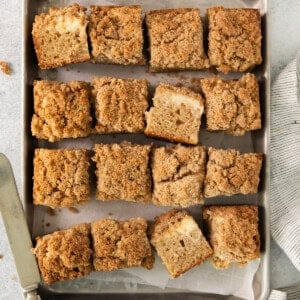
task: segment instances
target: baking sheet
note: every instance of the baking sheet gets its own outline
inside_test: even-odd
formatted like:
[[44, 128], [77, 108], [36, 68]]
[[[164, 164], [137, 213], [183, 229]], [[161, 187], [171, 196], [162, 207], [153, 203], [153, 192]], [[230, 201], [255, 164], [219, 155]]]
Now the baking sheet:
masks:
[[[170, 209], [169, 207], [158, 207], [151, 204], [139, 204], [121, 201], [109, 202], [101, 202], [94, 199], [95, 178], [92, 174], [92, 199], [90, 203], [79, 207], [75, 210], [66, 208], [53, 211], [45, 207], [32, 207], [32, 167], [33, 149], [38, 147], [47, 148], [84, 148], [91, 149], [95, 143], [118, 143], [124, 140], [128, 140], [135, 143], [153, 143], [157, 145], [165, 145], [169, 143], [148, 138], [141, 134], [93, 135], [91, 137], [50, 143], [33, 139], [30, 133], [30, 120], [33, 112], [32, 83], [34, 79], [45, 79], [62, 81], [79, 80], [90, 81], [95, 76], [110, 76], [124, 78], [145, 78], [150, 81], [150, 98], [153, 94], [154, 88], [160, 81], [199, 89], [196, 79], [215, 75], [207, 71], [201, 71], [154, 74], [149, 73], [146, 66], [132, 66], [98, 65], [87, 63], [72, 65], [52, 70], [38, 70], [33, 51], [30, 33], [33, 19], [35, 14], [48, 10], [49, 6], [64, 6], [73, 2], [56, 0], [42, 1], [27, 0], [24, 5], [25, 30], [24, 37], [24, 149], [24, 192], [25, 208], [32, 231], [32, 236], [42, 235], [58, 229], [64, 229], [81, 222], [89, 222], [105, 217], [111, 217], [117, 219], [125, 219], [138, 216], [144, 217], [150, 221], [156, 216]], [[200, 144], [221, 148], [234, 148], [244, 152], [264, 152], [266, 156], [260, 189], [257, 195], [221, 197], [206, 200], [205, 204], [259, 204], [261, 218], [260, 231], [262, 238], [262, 254], [261, 259], [250, 263], [244, 269], [234, 266], [227, 270], [217, 271], [208, 262], [187, 272], [183, 277], [175, 280], [169, 280], [166, 271], [157, 258], [154, 270], [150, 271], [140, 268], [135, 268], [108, 273], [96, 272], [82, 279], [56, 284], [47, 289], [58, 292], [95, 293], [104, 292], [139, 293], [153, 290], [153, 286], [158, 286], [157, 292], [172, 293], [174, 288], [183, 288], [204, 293], [232, 294], [249, 299], [254, 296], [261, 297], [267, 293], [268, 285], [269, 238], [268, 227], [268, 138], [269, 82], [266, 46], [266, 39], [264, 39], [264, 64], [254, 71], [260, 81], [262, 113], [264, 129], [256, 132], [248, 133], [243, 137], [235, 137], [219, 133], [206, 132], [203, 125], [200, 131]], [[218, 0], [195, 0], [189, 1], [188, 6], [200, 8], [203, 18], [207, 8], [216, 5], [222, 5], [226, 7], [254, 7], [260, 9], [262, 15], [266, 14], [266, 1]], [[81, 0], [76, 2], [85, 6], [93, 4], [122, 5], [141, 4], [144, 11], [165, 8], [186, 7], [185, 2], [177, 0], [170, 1], [96, 1]], [[202, 207], [198, 205], [188, 209], [202, 228]], [[235, 74], [225, 75], [220, 74], [223, 79], [239, 78], [243, 74]], [[255, 279], [252, 285], [252, 277], [256, 272]], [[263, 17], [263, 30], [266, 21]]]

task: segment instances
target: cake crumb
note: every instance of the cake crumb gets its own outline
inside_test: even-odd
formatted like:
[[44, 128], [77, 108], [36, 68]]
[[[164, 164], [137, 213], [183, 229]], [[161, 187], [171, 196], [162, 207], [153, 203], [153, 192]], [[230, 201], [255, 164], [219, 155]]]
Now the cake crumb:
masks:
[[2, 256], [4, 255], [0, 254], [0, 260], [4, 257]]
[[46, 211], [47, 214], [51, 216], [55, 216], [56, 215], [55, 210], [49, 207], [48, 207]]
[[79, 210], [77, 208], [73, 207], [69, 207], [69, 209], [68, 207], [69, 211], [75, 214], [79, 213]]
[[7, 75], [10, 75], [12, 72], [11, 68], [10, 68], [8, 63], [4, 61], [0, 61], [0, 68], [2, 72], [3, 73]]
[[195, 92], [199, 93], [202, 92], [201, 85], [201, 78], [198, 78], [194, 77], [190, 79], [190, 85], [187, 87], [189, 88]]

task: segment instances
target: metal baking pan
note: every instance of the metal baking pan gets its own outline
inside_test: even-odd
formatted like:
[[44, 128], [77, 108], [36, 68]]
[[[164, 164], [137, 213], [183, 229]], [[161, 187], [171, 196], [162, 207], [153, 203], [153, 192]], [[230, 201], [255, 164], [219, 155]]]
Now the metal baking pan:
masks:
[[[65, 6], [73, 2], [65, 0], [23, 0], [23, 59], [22, 63], [23, 83], [23, 125], [22, 144], [23, 148], [21, 194], [28, 224], [33, 238], [40, 235], [84, 221], [92, 221], [96, 218], [110, 215], [121, 218], [134, 217], [138, 215], [150, 218], [168, 209], [151, 205], [141, 206], [126, 202], [104, 203], [92, 200], [90, 204], [76, 215], [67, 209], [60, 209], [53, 217], [45, 207], [33, 207], [32, 200], [33, 152], [36, 147], [55, 148], [86, 148], [91, 149], [95, 143], [104, 142], [119, 142], [126, 139], [135, 142], [147, 143], [151, 142], [161, 145], [168, 143], [147, 138], [141, 134], [99, 135], [73, 140], [64, 140], [53, 144], [43, 141], [39, 141], [31, 136], [30, 125], [33, 109], [32, 83], [36, 79], [46, 79], [62, 81], [77, 80], [91, 81], [92, 76], [106, 76], [142, 78], [147, 78], [150, 82], [150, 97], [153, 93], [154, 85], [161, 81], [190, 86], [195, 82], [194, 78], [201, 78], [211, 76], [208, 71], [203, 72], [199, 71], [157, 74], [151, 74], [147, 72], [147, 66], [131, 66], [97, 65], [88, 62], [51, 70], [42, 71], [38, 69], [31, 36], [32, 23], [36, 14], [47, 11], [50, 6]], [[236, 196], [226, 198], [220, 197], [206, 200], [206, 204], [258, 204], [260, 217], [260, 231], [262, 242], [260, 265], [254, 279], [253, 286], [254, 294], [256, 299], [265, 299], [269, 292], [269, 270], [270, 248], [269, 225], [269, 200], [270, 160], [269, 156], [270, 108], [270, 66], [269, 57], [267, 0], [195, 0], [189, 2], [188, 6], [200, 8], [205, 26], [205, 12], [208, 7], [222, 5], [226, 7], [241, 7], [258, 8], [262, 16], [263, 48], [263, 64], [253, 71], [259, 78], [263, 129], [248, 134], [244, 137], [233, 137], [218, 133], [209, 133], [202, 127], [200, 133], [200, 143], [209, 146], [224, 148], [234, 148], [244, 151], [264, 152], [265, 156], [261, 178], [261, 182], [258, 195]], [[216, 294], [198, 293], [171, 288], [162, 289], [142, 284], [135, 285], [134, 289], [128, 288], [128, 284], [124, 283], [111, 282], [101, 286], [93, 284], [90, 278], [73, 281], [48, 287], [41, 285], [39, 292], [44, 298], [85, 299], [88, 293], [91, 299], [102, 297], [106, 299], [117, 299], [120, 295], [124, 299], [136, 299], [142, 297], [146, 299], [155, 297], [159, 299], [197, 299], [236, 298], [231, 296], [220, 296]], [[144, 11], [164, 8], [187, 7], [186, 3], [182, 0], [140, 1], [100, 1], [96, 4], [117, 5], [141, 4]], [[199, 222], [201, 207], [196, 211], [193, 207], [190, 211]], [[224, 76], [220, 74], [224, 79], [239, 78], [242, 74], [232, 74]], [[87, 0], [77, 1], [78, 3], [87, 6], [95, 3]], [[93, 211], [94, 215], [89, 218], [88, 211]], [[105, 276], [102, 272], [93, 276]], [[122, 271], [115, 276], [122, 277]]]

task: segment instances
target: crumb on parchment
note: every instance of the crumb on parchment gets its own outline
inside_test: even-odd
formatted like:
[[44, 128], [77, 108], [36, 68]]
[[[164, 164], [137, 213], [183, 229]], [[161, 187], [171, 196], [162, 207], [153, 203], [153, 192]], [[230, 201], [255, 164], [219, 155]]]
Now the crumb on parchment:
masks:
[[0, 68], [2, 72], [3, 73], [7, 75], [10, 75], [12, 72], [11, 68], [10, 68], [8, 63], [5, 61], [0, 61]]

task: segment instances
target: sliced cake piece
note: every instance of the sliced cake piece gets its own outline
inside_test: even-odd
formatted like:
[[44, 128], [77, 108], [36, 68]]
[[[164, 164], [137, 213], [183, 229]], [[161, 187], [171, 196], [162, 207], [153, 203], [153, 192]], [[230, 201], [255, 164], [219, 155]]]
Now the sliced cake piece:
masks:
[[145, 203], [151, 200], [151, 177], [149, 165], [149, 158], [151, 147], [150, 145], [144, 145], [132, 144], [128, 142], [123, 142], [120, 144], [96, 144], [94, 148], [95, 154], [93, 159], [96, 163], [97, 189], [97, 199], [102, 201], [111, 200], [122, 200]]
[[172, 210], [155, 218], [154, 223], [151, 228], [151, 243], [155, 248], [169, 272], [172, 278], [176, 278], [193, 267], [202, 263], [207, 258], [211, 256], [213, 252], [209, 244], [206, 240], [194, 219], [185, 211]]
[[198, 144], [198, 136], [201, 122], [201, 118], [204, 108], [203, 100], [200, 94], [194, 92], [188, 88], [171, 86], [167, 84], [161, 84], [156, 88], [152, 106], [149, 112], [146, 112], [146, 119], [147, 125], [145, 131], [146, 135], [178, 142], [189, 144]]
[[34, 160], [33, 193], [33, 200], [34, 204], [48, 206], [52, 208], [76, 206], [77, 205], [86, 203], [89, 199], [89, 174], [88, 170], [89, 166], [89, 159], [88, 150], [53, 149], [35, 149]]
[[91, 11], [89, 29], [89, 35], [91, 43], [93, 62], [102, 63], [106, 63], [126, 65], [133, 64], [145, 64], [145, 60], [143, 54], [143, 42], [142, 19], [142, 11], [141, 6], [136, 5], [132, 6], [99, 6], [93, 5], [89, 7]]
[[259, 95], [259, 86], [255, 75], [248, 73], [243, 76], [238, 80], [225, 81], [218, 78], [210, 78], [202, 79], [201, 82], [202, 89], [205, 96], [205, 110], [208, 130], [215, 131], [221, 130], [234, 135], [239, 136], [244, 135], [247, 131], [256, 130], [261, 128], [261, 117]]
[[187, 207], [193, 205], [203, 203], [203, 186], [205, 174], [206, 158], [205, 148], [201, 146], [186, 146], [178, 145], [173, 147], [161, 147], [153, 149], [152, 162], [152, 170], [154, 189], [152, 198], [152, 202], [157, 205], [180, 207]]
[[215, 66], [217, 70], [224, 73], [233, 72], [243, 72], [252, 69], [253, 67], [262, 63], [261, 46], [262, 35], [261, 30], [261, 19], [259, 9], [238, 8], [210, 7], [207, 11], [209, 30], [208, 40], [209, 44], [208, 50], [208, 54], [211, 66]]
[[214, 252], [212, 259], [213, 265], [219, 269], [224, 269], [229, 267], [231, 263], [236, 263], [240, 266], [243, 266], [250, 261], [260, 257], [260, 237], [258, 229], [258, 207], [253, 205], [242, 205], [240, 206], [209, 206], [204, 208], [203, 213], [203, 217], [209, 229], [209, 239]]
[[95, 100], [95, 112], [97, 121], [96, 130], [98, 133], [135, 132], [142, 132], [145, 128], [145, 113], [148, 107], [148, 86], [149, 84], [147, 80], [125, 79], [106, 77], [101, 77], [97, 78], [94, 78], [92, 83], [93, 87], [93, 93]]
[[92, 251], [89, 238], [90, 232], [90, 224], [78, 224], [69, 229], [55, 232], [41, 237], [37, 237], [36, 245], [33, 251], [37, 259], [39, 268], [44, 282], [47, 284], [51, 284], [55, 282], [79, 278], [89, 274], [92, 270], [91, 258], [92, 256]]
[[193, 8], [179, 8], [175, 9], [156, 10], [147, 12], [146, 15], [145, 20], [148, 32], [150, 47], [150, 72], [160, 72], [174, 70], [186, 70], [184, 69], [196, 70], [208, 68], [209, 63], [204, 51], [203, 44], [203, 29], [199, 9]]
[[222, 150], [224, 149], [215, 149], [210, 147], [208, 150], [209, 159], [208, 160], [204, 191], [205, 197], [213, 197], [221, 195], [228, 196], [236, 194], [253, 194], [258, 192], [258, 187], [260, 179], [260, 175], [263, 159], [263, 153], [245, 153], [241, 154], [239, 151], [232, 149]]
[[90, 113], [89, 88], [87, 83], [79, 81], [73, 81], [66, 83], [54, 81], [42, 80], [38, 81], [34, 81], [34, 114], [32, 118], [31, 127], [32, 135], [39, 139], [43, 139], [54, 142], [64, 138], [75, 138], [88, 136], [91, 132], [91, 123], [92, 119]]
[[88, 46], [88, 40], [86, 30], [88, 22], [85, 13], [86, 8], [79, 6], [77, 3], [63, 8], [50, 8], [49, 13], [48, 14], [44, 13], [36, 16], [33, 25], [32, 33], [34, 45], [38, 61], [39, 67], [43, 69], [58, 67], [68, 64], [88, 61], [90, 57]]
[[93, 259], [93, 264], [96, 271], [112, 271], [117, 269], [140, 266], [144, 267], [148, 269], [152, 269], [154, 262], [154, 257], [152, 252], [150, 243], [147, 236], [147, 221], [142, 218], [137, 218], [124, 221], [120, 221], [109, 219], [103, 219], [98, 221], [92, 222], [91, 226], [94, 252]]

